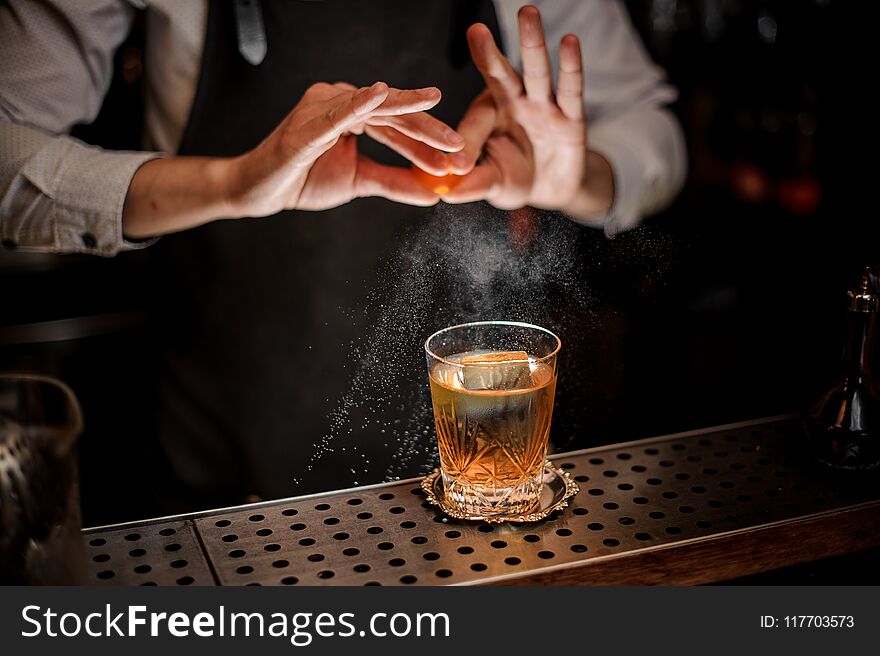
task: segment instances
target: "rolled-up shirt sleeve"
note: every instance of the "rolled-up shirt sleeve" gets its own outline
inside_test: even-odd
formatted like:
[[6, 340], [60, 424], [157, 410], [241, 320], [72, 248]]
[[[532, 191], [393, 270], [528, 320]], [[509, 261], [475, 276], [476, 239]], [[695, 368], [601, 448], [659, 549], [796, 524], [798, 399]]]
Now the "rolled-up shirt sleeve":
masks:
[[89, 253], [108, 256], [125, 249], [143, 247], [151, 242], [130, 242], [122, 234], [122, 215], [125, 197], [134, 174], [143, 163], [160, 153], [108, 151], [87, 145], [65, 134], [76, 124], [94, 120], [111, 79], [113, 52], [129, 31], [137, 0], [85, 0], [74, 2], [51, 0], [8, 0], [0, 5], [0, 85], [0, 242], [5, 247], [29, 251]]
[[642, 218], [662, 210], [676, 197], [686, 179], [687, 157], [679, 124], [671, 112], [658, 108], [646, 108], [637, 107], [601, 121], [589, 134], [590, 148], [604, 156], [613, 170], [615, 192], [613, 205], [603, 220], [605, 232], [610, 236], [638, 225]]
[[[609, 235], [634, 227], [646, 216], [662, 209], [671, 202], [683, 186], [687, 172], [687, 156], [683, 134], [676, 118], [666, 107], [677, 98], [676, 90], [666, 82], [664, 72], [650, 60], [624, 8], [618, 0], [534, 0], [542, 14], [546, 40], [555, 70], [558, 61], [559, 41], [567, 33], [578, 35], [582, 45], [585, 81], [585, 106], [589, 148], [605, 157], [613, 171], [615, 192], [613, 204], [606, 216], [582, 222], [595, 227], [603, 227]], [[496, 0], [506, 51], [515, 65], [519, 66], [518, 37], [516, 15], [521, 0]]]
[[67, 253], [77, 252], [111, 256], [122, 250], [141, 248], [150, 244], [154, 240], [133, 242], [125, 239], [122, 230], [122, 215], [125, 198], [132, 178], [139, 167], [159, 153], [108, 151], [89, 146], [67, 136], [51, 135], [27, 126], [0, 121], [0, 238], [5, 247], [28, 251]]

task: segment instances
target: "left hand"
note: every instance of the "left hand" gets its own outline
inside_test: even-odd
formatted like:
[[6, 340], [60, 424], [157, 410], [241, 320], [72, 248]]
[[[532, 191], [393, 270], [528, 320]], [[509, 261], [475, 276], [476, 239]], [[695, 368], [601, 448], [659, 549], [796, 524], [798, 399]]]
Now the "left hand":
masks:
[[526, 5], [518, 13], [523, 77], [519, 75], [499, 50], [488, 28], [482, 24], [472, 25], [467, 34], [473, 60], [486, 82], [487, 88], [473, 103], [457, 128], [466, 141], [464, 150], [449, 156], [451, 173], [463, 176], [441, 199], [451, 204], [484, 200], [501, 209], [514, 209], [528, 205], [539, 208], [561, 210], [583, 219], [599, 217], [610, 209], [614, 196], [613, 173], [606, 159], [587, 148], [587, 126], [584, 118], [583, 73], [579, 39], [571, 34], [564, 36], [560, 45], [558, 80], [555, 97], [553, 93], [551, 67], [538, 8]]

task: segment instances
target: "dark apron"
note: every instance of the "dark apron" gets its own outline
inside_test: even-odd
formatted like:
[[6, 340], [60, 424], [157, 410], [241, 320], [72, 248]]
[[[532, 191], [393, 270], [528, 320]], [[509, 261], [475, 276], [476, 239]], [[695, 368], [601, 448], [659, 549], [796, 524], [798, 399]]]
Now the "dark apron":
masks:
[[[159, 373], [157, 433], [168, 475], [156, 482], [173, 510], [243, 502], [249, 496], [271, 498], [335, 487], [332, 457], [323, 460], [305, 483], [297, 484], [320, 437], [328, 432], [331, 412], [349, 386], [352, 374], [350, 343], [371, 329], [376, 317], [367, 310], [366, 295], [380, 293], [389, 277], [376, 275], [384, 264], [393, 260], [403, 230], [424, 216], [425, 210], [378, 199], [359, 199], [336, 209], [319, 212], [288, 211], [270, 218], [219, 222], [163, 238], [151, 251]], [[439, 86], [444, 98], [432, 114], [454, 126], [484, 85], [467, 54], [465, 31], [470, 23], [482, 21], [499, 34], [491, 0], [427, 0], [313, 1], [263, 0], [262, 7], [268, 46], [266, 58], [254, 67], [239, 53], [232, 2], [211, 2], [201, 75], [179, 155], [234, 156], [254, 147], [286, 116], [311, 83], [345, 81], [360, 86], [380, 80], [399, 88]], [[365, 138], [361, 150], [384, 163], [406, 164], [394, 154]], [[381, 437], [368, 433], [358, 438], [382, 451]]]

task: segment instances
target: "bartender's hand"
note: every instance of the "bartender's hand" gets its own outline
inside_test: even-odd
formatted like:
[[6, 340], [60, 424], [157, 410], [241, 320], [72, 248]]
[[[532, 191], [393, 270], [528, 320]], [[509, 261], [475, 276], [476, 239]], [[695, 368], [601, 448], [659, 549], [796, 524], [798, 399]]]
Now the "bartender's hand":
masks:
[[268, 216], [284, 209], [328, 209], [362, 196], [380, 196], [414, 205], [430, 205], [437, 202], [437, 196], [416, 181], [410, 169], [382, 165], [357, 152], [355, 134], [365, 132], [396, 150], [422, 169], [440, 174], [449, 169], [448, 153], [462, 149], [465, 140], [442, 122], [423, 112], [438, 104], [441, 94], [437, 88], [399, 90], [380, 82], [359, 89], [345, 83], [313, 85], [278, 127], [254, 149], [235, 158], [205, 158], [173, 157], [151, 160], [139, 168], [132, 181], [123, 211], [123, 230], [127, 237], [138, 238], [174, 232], [220, 218]]
[[457, 203], [485, 200], [502, 210], [527, 206], [561, 210], [582, 220], [600, 217], [610, 209], [614, 198], [613, 173], [605, 157], [588, 149], [587, 128], [584, 117], [583, 74], [579, 39], [571, 34], [564, 36], [560, 45], [558, 80], [555, 96], [552, 87], [552, 73], [539, 12], [534, 6], [525, 6], [518, 12], [520, 47], [523, 71], [522, 78], [498, 49], [488, 28], [482, 24], [471, 26], [467, 36], [473, 59], [488, 87], [472, 104], [457, 129], [468, 142], [464, 149], [450, 158], [452, 173], [465, 176], [443, 198], [446, 202]]

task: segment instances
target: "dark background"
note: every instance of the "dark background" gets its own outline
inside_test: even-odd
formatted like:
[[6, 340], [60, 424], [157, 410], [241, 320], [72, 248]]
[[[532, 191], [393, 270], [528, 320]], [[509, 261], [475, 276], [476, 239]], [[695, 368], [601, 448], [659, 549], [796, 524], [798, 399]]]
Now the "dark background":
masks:
[[[833, 378], [839, 361], [845, 290], [857, 281], [862, 265], [878, 262], [876, 216], [874, 83], [871, 3], [833, 1], [633, 0], [626, 3], [649, 51], [681, 92], [675, 107], [689, 142], [690, 174], [686, 188], [674, 205], [636, 230], [609, 240], [597, 231], [579, 231], [578, 248], [592, 289], [594, 320], [585, 325], [581, 348], [572, 350], [559, 385], [578, 391], [561, 400], [554, 427], [554, 443], [567, 450], [803, 409]], [[47, 256], [0, 252], [3, 299], [0, 317], [0, 369], [51, 372], [71, 384], [83, 404], [87, 427], [80, 444], [85, 523], [94, 525], [154, 514], [139, 447], [147, 421], [136, 409], [146, 391], [141, 347], [146, 334], [140, 254], [129, 253], [110, 260], [80, 256]], [[141, 33], [138, 29], [118, 54], [114, 87], [96, 124], [79, 128], [78, 137], [112, 147], [134, 147], [138, 138]]]

